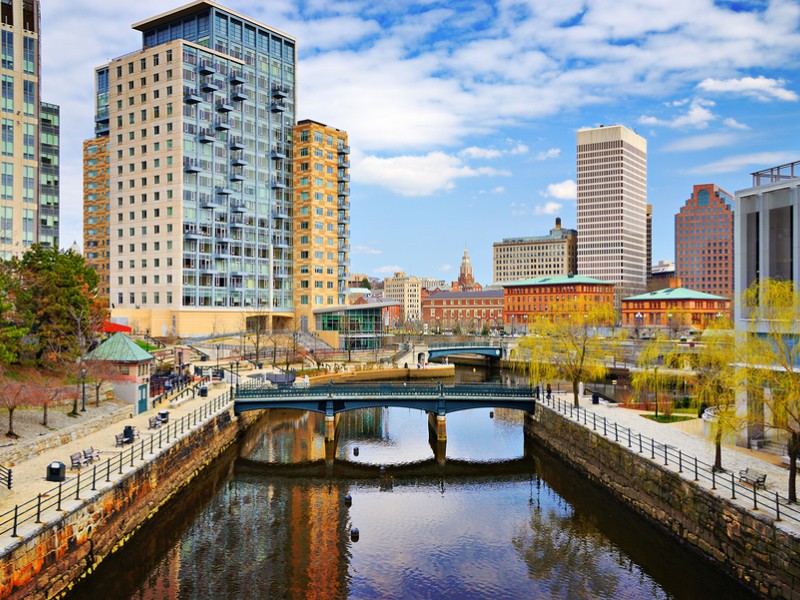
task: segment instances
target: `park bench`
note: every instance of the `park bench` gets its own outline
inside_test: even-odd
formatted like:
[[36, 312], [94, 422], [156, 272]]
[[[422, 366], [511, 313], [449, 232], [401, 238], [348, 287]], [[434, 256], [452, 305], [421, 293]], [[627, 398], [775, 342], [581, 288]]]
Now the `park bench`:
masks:
[[160, 427], [161, 425], [161, 420], [157, 417], [150, 417], [149, 420], [149, 424], [148, 429], [156, 429]]
[[125, 438], [124, 434], [115, 434], [115, 446], [119, 447], [120, 446], [124, 446], [125, 442]]
[[83, 454], [84, 458], [88, 463], [92, 463], [94, 459], [99, 458], [100, 456], [100, 452], [91, 447], [83, 450]]
[[82, 466], [86, 465], [88, 461], [84, 458], [81, 452], [77, 452], [70, 456], [71, 462], [71, 469], [77, 468], [78, 469], [82, 468]]
[[739, 471], [739, 480], [758, 488], [766, 489], [765, 483], [766, 477], [766, 473], [762, 473], [754, 470], [748, 467], [748, 468]]

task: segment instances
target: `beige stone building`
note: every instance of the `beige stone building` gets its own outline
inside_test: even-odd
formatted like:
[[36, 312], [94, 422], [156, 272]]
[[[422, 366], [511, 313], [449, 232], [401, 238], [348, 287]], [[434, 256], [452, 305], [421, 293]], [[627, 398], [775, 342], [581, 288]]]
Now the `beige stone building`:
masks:
[[645, 290], [648, 267], [647, 232], [647, 141], [627, 127], [617, 125], [577, 131], [577, 207], [578, 221], [577, 266], [579, 274], [613, 283], [617, 294], [616, 300], [641, 293]]
[[574, 274], [577, 270], [577, 231], [573, 229], [562, 229], [560, 218], [556, 218], [555, 227], [551, 229], [549, 235], [517, 238], [507, 238], [493, 244], [493, 282], [497, 284], [535, 277]]
[[401, 307], [399, 325], [412, 323], [421, 319], [421, 296], [422, 286], [419, 277], [408, 276], [403, 272], [396, 272], [393, 277], [387, 277], [384, 282], [384, 298], [400, 303]]
[[155, 336], [236, 333], [251, 327], [253, 320], [266, 321], [268, 327], [288, 328], [293, 317], [291, 148], [295, 101], [295, 39], [211, 1], [195, 1], [133, 25], [142, 35], [142, 49], [120, 57], [97, 69], [96, 135], [108, 142], [110, 211], [109, 238], [109, 292], [113, 319]]
[[349, 146], [346, 132], [311, 120], [302, 120], [294, 129], [294, 247], [294, 284], [295, 318], [300, 329], [304, 331], [315, 328], [313, 310], [346, 304], [345, 294], [347, 289], [349, 257]]

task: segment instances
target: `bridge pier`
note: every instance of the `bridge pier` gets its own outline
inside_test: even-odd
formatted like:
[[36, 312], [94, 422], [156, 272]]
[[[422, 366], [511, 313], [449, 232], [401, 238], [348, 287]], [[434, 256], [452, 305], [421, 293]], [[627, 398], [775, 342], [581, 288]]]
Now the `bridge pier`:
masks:
[[428, 422], [431, 433], [436, 436], [436, 441], [446, 441], [447, 437], [446, 432], [446, 416], [443, 414], [439, 414], [432, 412], [428, 412]]
[[325, 414], [325, 442], [334, 442], [335, 438], [335, 417], [332, 413], [331, 415]]

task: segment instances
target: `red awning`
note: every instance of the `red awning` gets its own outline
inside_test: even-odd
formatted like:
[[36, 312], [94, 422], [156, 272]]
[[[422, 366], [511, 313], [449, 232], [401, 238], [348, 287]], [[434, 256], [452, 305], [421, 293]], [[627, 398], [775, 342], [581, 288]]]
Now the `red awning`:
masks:
[[132, 328], [127, 326], [109, 321], [105, 320], [103, 324], [101, 331], [105, 333], [118, 333], [116, 332], [130, 333], [132, 330]]

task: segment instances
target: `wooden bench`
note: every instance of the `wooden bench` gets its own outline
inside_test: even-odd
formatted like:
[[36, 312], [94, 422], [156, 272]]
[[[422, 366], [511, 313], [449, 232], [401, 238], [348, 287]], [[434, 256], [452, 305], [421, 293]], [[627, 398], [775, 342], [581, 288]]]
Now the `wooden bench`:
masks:
[[763, 473], [754, 470], [748, 467], [748, 468], [739, 471], [739, 480], [758, 488], [766, 489], [765, 481], [767, 475]]
[[115, 434], [115, 446], [119, 447], [120, 446], [124, 446], [125, 442], [125, 438], [124, 434]]
[[83, 450], [83, 457], [88, 463], [92, 463], [95, 458], [99, 459], [100, 455], [99, 451], [96, 450], [92, 447]]
[[148, 429], [156, 429], [160, 427], [161, 426], [161, 422], [159, 418], [157, 417], [150, 417], [149, 420], [149, 424]]
[[70, 456], [71, 462], [71, 469], [78, 469], [82, 468], [82, 466], [86, 465], [88, 461], [84, 458], [81, 452], [77, 452]]

